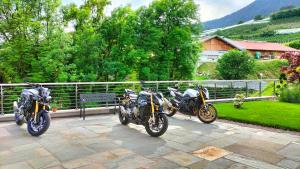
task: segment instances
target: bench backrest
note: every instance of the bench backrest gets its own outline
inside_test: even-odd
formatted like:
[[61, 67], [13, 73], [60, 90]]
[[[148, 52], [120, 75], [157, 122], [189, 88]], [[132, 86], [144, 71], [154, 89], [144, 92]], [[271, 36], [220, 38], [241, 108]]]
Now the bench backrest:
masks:
[[80, 102], [90, 103], [93, 102], [115, 102], [116, 100], [116, 94], [114, 93], [94, 93], [92, 94], [80, 94]]

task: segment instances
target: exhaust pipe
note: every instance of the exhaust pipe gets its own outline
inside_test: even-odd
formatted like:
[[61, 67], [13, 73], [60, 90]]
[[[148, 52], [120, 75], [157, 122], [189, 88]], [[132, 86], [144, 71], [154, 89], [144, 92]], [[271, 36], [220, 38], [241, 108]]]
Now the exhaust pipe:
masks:
[[25, 123], [26, 122], [25, 117], [24, 115], [20, 113], [20, 108], [19, 110], [18, 105], [16, 101], [14, 101], [13, 104], [13, 109], [15, 116], [15, 118], [17, 125], [21, 125]]

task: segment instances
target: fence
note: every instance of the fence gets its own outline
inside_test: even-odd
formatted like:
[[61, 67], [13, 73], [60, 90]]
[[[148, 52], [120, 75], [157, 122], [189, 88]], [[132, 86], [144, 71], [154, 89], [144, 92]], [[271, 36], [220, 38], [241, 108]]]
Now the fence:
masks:
[[[145, 82], [144, 86], [163, 93], [168, 98], [168, 94], [167, 87], [173, 87], [178, 84], [180, 92], [197, 85], [201, 85], [208, 88], [211, 99], [220, 99], [233, 98], [237, 94], [243, 94], [247, 97], [272, 96], [275, 92], [275, 88], [277, 80], [236, 80], [232, 81], [224, 80], [207, 80], [203, 81], [153, 81]], [[52, 98], [52, 105], [55, 104], [59, 110], [70, 109], [75, 109], [79, 108], [79, 95], [89, 93], [114, 93], [121, 98], [125, 88], [134, 90], [137, 92], [141, 90], [141, 86], [140, 82], [82, 82], [80, 83], [42, 83], [41, 85], [50, 89]], [[0, 114], [7, 114], [12, 113], [12, 107], [13, 101], [17, 100], [24, 88], [31, 88], [26, 84], [0, 84]], [[95, 107], [110, 106], [109, 104], [103, 103], [92, 103], [87, 105], [87, 107]]]

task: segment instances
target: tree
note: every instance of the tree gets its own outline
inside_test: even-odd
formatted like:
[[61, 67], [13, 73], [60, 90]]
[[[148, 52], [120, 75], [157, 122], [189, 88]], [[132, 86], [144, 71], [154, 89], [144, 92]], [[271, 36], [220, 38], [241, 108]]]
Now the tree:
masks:
[[259, 15], [255, 16], [254, 20], [256, 21], [264, 19], [263, 18], [263, 16], [262, 15]]
[[194, 24], [199, 22], [197, 18], [197, 5], [191, 0], [158, 0], [150, 4], [148, 8], [142, 8], [138, 10], [139, 22], [140, 27], [137, 28], [139, 33], [137, 48], [141, 49], [139, 52], [144, 54], [143, 59], [140, 64], [139, 71], [139, 77], [144, 80], [148, 79], [151, 80], [164, 80], [187, 79], [191, 79], [195, 71], [195, 67], [200, 49], [200, 45], [193, 37], [193, 35], [198, 35], [200, 32], [199, 24]]
[[217, 70], [220, 76], [224, 79], [229, 80], [233, 80], [244, 79], [248, 76], [247, 75], [253, 72], [254, 63], [254, 59], [245, 51], [242, 51], [232, 50], [222, 56], [218, 61], [217, 66]]
[[298, 52], [287, 52], [282, 55], [281, 58], [284, 59], [288, 60], [289, 66], [287, 67], [283, 67], [282, 70], [283, 73], [286, 74], [288, 82], [293, 83], [295, 82], [296, 83], [300, 84], [300, 53]]

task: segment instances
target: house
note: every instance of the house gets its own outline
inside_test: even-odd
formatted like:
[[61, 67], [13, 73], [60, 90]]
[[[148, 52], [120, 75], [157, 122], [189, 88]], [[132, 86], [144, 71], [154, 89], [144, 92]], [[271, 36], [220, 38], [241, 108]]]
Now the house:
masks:
[[199, 60], [199, 62], [214, 62], [218, 60], [218, 58], [230, 50], [236, 49], [237, 50], [243, 51], [247, 51], [251, 54], [257, 59], [265, 59], [263, 60], [272, 59], [277, 59], [281, 56], [280, 55], [286, 52], [290, 52], [297, 51], [299, 50], [277, 43], [264, 42], [252, 41], [237, 41], [222, 37], [218, 36], [214, 36], [202, 39], [203, 47], [203, 51]]

